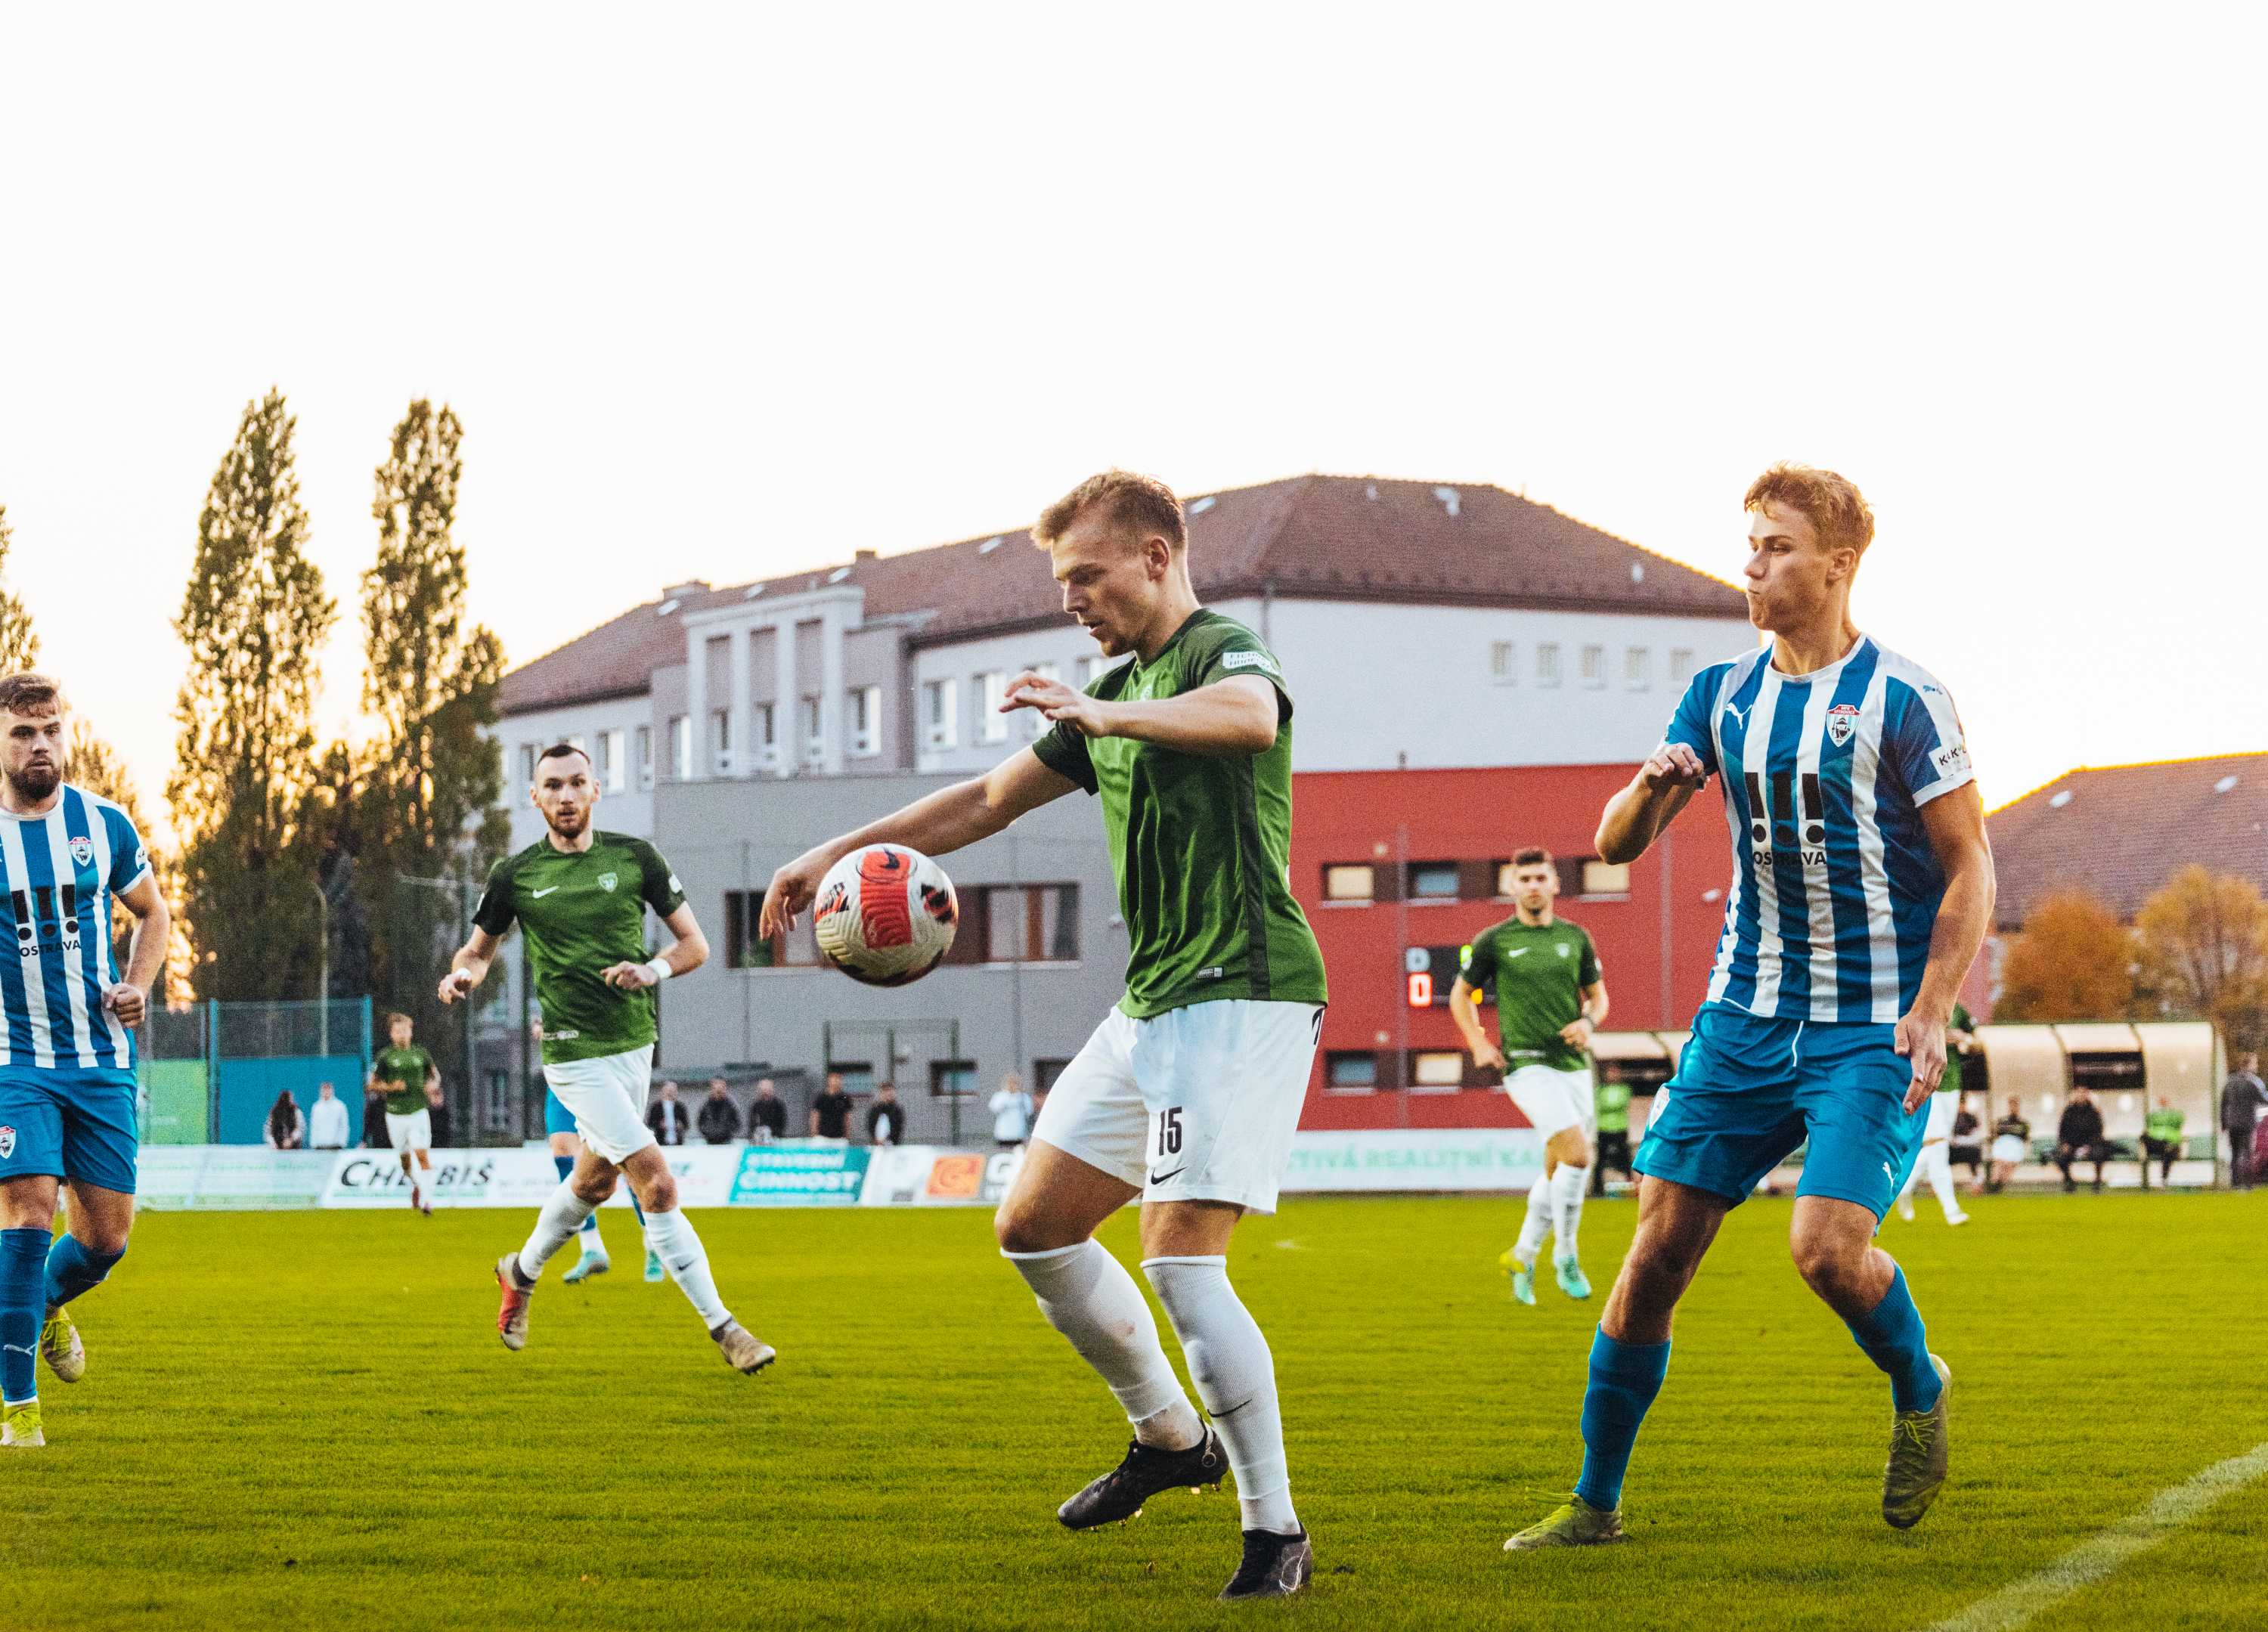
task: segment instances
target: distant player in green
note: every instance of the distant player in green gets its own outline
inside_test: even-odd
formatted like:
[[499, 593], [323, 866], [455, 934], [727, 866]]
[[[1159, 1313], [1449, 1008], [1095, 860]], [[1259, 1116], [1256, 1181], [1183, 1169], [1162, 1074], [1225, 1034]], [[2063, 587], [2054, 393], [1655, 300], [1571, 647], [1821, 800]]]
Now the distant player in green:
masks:
[[2170, 1187], [2170, 1167], [2181, 1153], [2185, 1118], [2169, 1096], [2160, 1095], [2157, 1106], [2146, 1114], [2141, 1169], [2142, 1188], [2148, 1189], [2151, 1160], [2160, 1161], [2161, 1184]]
[[429, 1217], [432, 1209], [435, 1185], [431, 1153], [431, 1135], [427, 1089], [439, 1082], [439, 1072], [429, 1052], [413, 1041], [414, 1021], [410, 1016], [397, 1012], [388, 1016], [389, 1046], [376, 1055], [369, 1081], [370, 1090], [386, 1093], [386, 1121], [389, 1142], [400, 1158], [412, 1208]]
[[[1476, 936], [1448, 998], [1451, 1013], [1477, 1066], [1502, 1070], [1506, 1092], [1544, 1143], [1544, 1171], [1529, 1191], [1527, 1215], [1518, 1241], [1498, 1261], [1512, 1274], [1513, 1296], [1521, 1304], [1535, 1305], [1533, 1270], [1546, 1232], [1554, 1234], [1557, 1283], [1571, 1298], [1587, 1298], [1592, 1290], [1580, 1265], [1577, 1230], [1592, 1166], [1595, 1110], [1589, 1042], [1608, 1011], [1608, 996], [1594, 945], [1584, 930], [1557, 917], [1553, 906], [1559, 889], [1557, 864], [1549, 849], [1528, 847], [1513, 857], [1515, 915]], [[1489, 1040], [1479, 1018], [1476, 993], [1491, 983], [1495, 989], [1501, 1044]]]
[[[579, 747], [561, 743], [541, 756], [531, 796], [548, 823], [545, 838], [496, 864], [475, 915], [473, 932], [438, 989], [444, 1003], [467, 997], [484, 977], [505, 933], [519, 922], [543, 1024], [544, 1075], [551, 1092], [573, 1115], [583, 1150], [571, 1173], [544, 1206], [526, 1246], [495, 1266], [502, 1297], [497, 1327], [508, 1349], [525, 1347], [529, 1298], [545, 1265], [626, 1176], [644, 1211], [648, 1241], [701, 1317], [728, 1364], [746, 1373], [771, 1364], [776, 1353], [735, 1321], [718, 1294], [704, 1247], [679, 1208], [676, 1183], [644, 1119], [657, 1031], [654, 987], [702, 966], [708, 945], [674, 872], [651, 843], [592, 827], [599, 791], [588, 758]], [[663, 918], [675, 942], [659, 956], [645, 957], [644, 915], [648, 907]]]
[[[1292, 701], [1275, 658], [1249, 629], [1199, 606], [1190, 583], [1185, 515], [1172, 491], [1155, 480], [1113, 471], [1089, 480], [1048, 510], [1033, 531], [1062, 587], [1064, 606], [1111, 657], [1131, 655], [1080, 692], [1030, 671], [1011, 681], [1003, 709], [1036, 709], [1054, 729], [987, 775], [942, 790], [781, 867], [764, 901], [762, 933], [783, 933], [808, 906], [828, 866], [858, 847], [887, 841], [939, 856], [999, 832], [1025, 812], [1079, 790], [1099, 795], [1130, 945], [1126, 995], [1053, 1085], [995, 1227], [1002, 1250], [1032, 1289], [1044, 1315], [1108, 1385], [1135, 1430], [1124, 1461], [1061, 1504], [1059, 1521], [1077, 1531], [1130, 1518], [1159, 1491], [1237, 1479], [1243, 1556], [1222, 1598], [1284, 1596], [1308, 1581], [1312, 1553], [1291, 1499], [1271, 1352], [1226, 1276], [1226, 1246], [1242, 1213], [1272, 1213], [1312, 1069], [1326, 995], [1322, 954], [1288, 885]], [[1212, 1427], [1198, 1417], [1163, 1350], [1148, 1305], [1127, 1269], [1092, 1238], [1096, 1228], [1138, 1195], [1143, 1268], [1177, 1334]]]

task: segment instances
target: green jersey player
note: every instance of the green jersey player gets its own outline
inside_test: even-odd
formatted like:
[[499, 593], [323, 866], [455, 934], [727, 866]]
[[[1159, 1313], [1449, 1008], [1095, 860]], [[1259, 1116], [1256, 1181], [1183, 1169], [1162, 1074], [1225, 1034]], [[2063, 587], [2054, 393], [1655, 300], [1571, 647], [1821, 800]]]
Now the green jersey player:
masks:
[[[1110, 656], [1131, 656], [1081, 692], [1029, 671], [1010, 682], [1003, 710], [1036, 709], [1054, 728], [987, 775], [943, 790], [790, 862], [771, 880], [761, 928], [768, 936], [789, 929], [833, 862], [864, 844], [888, 842], [940, 855], [1001, 831], [1023, 812], [1079, 790], [1099, 796], [1130, 946], [1125, 996], [1052, 1087], [995, 1225], [1002, 1250], [1033, 1290], [1042, 1312], [1108, 1384], [1135, 1429], [1125, 1460], [1060, 1506], [1060, 1522], [1079, 1530], [1130, 1518], [1158, 1491], [1237, 1480], [1243, 1531], [1243, 1558], [1223, 1598], [1286, 1595], [1308, 1580], [1312, 1552], [1291, 1501], [1271, 1352], [1226, 1276], [1226, 1249], [1241, 1215], [1272, 1212], [1312, 1068], [1326, 991], [1320, 950], [1287, 885], [1292, 700], [1276, 659], [1249, 629], [1200, 606], [1190, 584], [1185, 516], [1173, 492], [1156, 480], [1113, 471], [1089, 480], [1048, 510], [1032, 533], [1049, 552], [1065, 608]], [[1138, 1195], [1143, 1268], [1178, 1335], [1212, 1427], [1199, 1419], [1165, 1354], [1147, 1304], [1126, 1268], [1092, 1239], [1096, 1227]]]
[[[1533, 1270], [1546, 1232], [1555, 1235], [1555, 1276], [1563, 1291], [1578, 1300], [1591, 1295], [1578, 1254], [1577, 1230], [1590, 1175], [1596, 1124], [1589, 1040], [1608, 1011], [1608, 997], [1595, 950], [1584, 930], [1557, 917], [1553, 906], [1559, 889], [1557, 864], [1549, 849], [1527, 847], [1513, 857], [1514, 915], [1476, 936], [1449, 997], [1450, 1011], [1477, 1065], [1499, 1069], [1508, 1094], [1544, 1143], [1544, 1171], [1529, 1191], [1527, 1216], [1517, 1243], [1498, 1261], [1512, 1274], [1513, 1296], [1522, 1304], [1534, 1305]], [[1474, 994], [1493, 983], [1499, 1021], [1499, 1043], [1491, 1043], [1480, 1023]]]
[[411, 1016], [397, 1012], [388, 1016], [389, 1046], [376, 1055], [367, 1087], [385, 1094], [385, 1114], [389, 1142], [399, 1157], [413, 1209], [430, 1217], [436, 1187], [431, 1155], [431, 1135], [428, 1091], [440, 1083], [439, 1070], [427, 1050], [413, 1041], [414, 1022]]
[[[575, 1120], [582, 1150], [571, 1174], [546, 1203], [526, 1245], [497, 1261], [499, 1336], [509, 1349], [525, 1347], [529, 1297], [547, 1261], [569, 1241], [625, 1175], [643, 1209], [648, 1242], [700, 1315], [729, 1364], [744, 1373], [761, 1370], [776, 1355], [734, 1320], [718, 1295], [704, 1247], [678, 1206], [676, 1183], [644, 1119], [657, 1031], [654, 987], [706, 961], [708, 945], [674, 874], [649, 842], [593, 827], [599, 791], [586, 754], [572, 744], [560, 744], [541, 756], [531, 796], [548, 823], [545, 838], [496, 864], [475, 917], [475, 928], [438, 989], [444, 1003], [465, 998], [483, 979], [505, 933], [519, 922], [543, 1024], [542, 1049], [546, 1084]], [[644, 915], [649, 908], [663, 918], [675, 942], [658, 957], [645, 956]]]

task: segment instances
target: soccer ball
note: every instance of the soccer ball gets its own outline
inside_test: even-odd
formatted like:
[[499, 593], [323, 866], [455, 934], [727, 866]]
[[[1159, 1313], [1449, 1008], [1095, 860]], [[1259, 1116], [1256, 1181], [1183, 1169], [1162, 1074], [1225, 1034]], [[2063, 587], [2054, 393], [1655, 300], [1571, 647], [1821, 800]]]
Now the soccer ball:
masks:
[[958, 922], [957, 896], [949, 878], [934, 860], [903, 846], [876, 843], [851, 852], [831, 867], [819, 886], [814, 908], [814, 931], [821, 952], [830, 964], [864, 983], [880, 986], [903, 985], [924, 975], [942, 959], [953, 943]]

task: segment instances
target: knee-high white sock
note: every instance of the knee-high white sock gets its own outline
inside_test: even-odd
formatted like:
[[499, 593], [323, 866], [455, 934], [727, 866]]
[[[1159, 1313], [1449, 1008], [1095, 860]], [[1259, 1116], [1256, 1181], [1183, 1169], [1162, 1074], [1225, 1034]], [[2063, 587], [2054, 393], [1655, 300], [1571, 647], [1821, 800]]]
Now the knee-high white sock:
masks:
[[544, 1264], [578, 1231], [583, 1223], [593, 1212], [595, 1205], [578, 1197], [569, 1184], [562, 1183], [541, 1209], [536, 1224], [519, 1254], [519, 1269], [523, 1278], [532, 1283], [540, 1276]]
[[1179, 1450], [1197, 1445], [1204, 1428], [1163, 1349], [1150, 1306], [1124, 1266], [1091, 1238], [1071, 1247], [1029, 1253], [1002, 1253], [1030, 1286], [1042, 1314], [1108, 1386], [1144, 1444]]
[[1528, 1195], [1526, 1215], [1513, 1253], [1515, 1260], [1522, 1265], [1532, 1267], [1539, 1255], [1545, 1238], [1552, 1229], [1553, 1215], [1550, 1175], [1538, 1177]]
[[1955, 1189], [1952, 1173], [1949, 1144], [1940, 1142], [1927, 1147], [1922, 1154], [1921, 1165], [1926, 1167], [1928, 1180], [1947, 1218], [1951, 1219], [1962, 1216], [1962, 1210]]
[[1236, 1478], [1243, 1528], [1294, 1534], [1300, 1529], [1291, 1499], [1272, 1355], [1261, 1331], [1229, 1283], [1224, 1256], [1179, 1256], [1145, 1260], [1143, 1266], [1184, 1349], [1193, 1382], [1222, 1440]]
[[1590, 1168], [1562, 1162], [1553, 1176], [1553, 1205], [1556, 1258], [1564, 1260], [1576, 1256], [1580, 1218], [1587, 1193]]
[[678, 1208], [646, 1213], [646, 1236], [651, 1246], [711, 1333], [732, 1318], [718, 1293], [705, 1249], [692, 1224]]

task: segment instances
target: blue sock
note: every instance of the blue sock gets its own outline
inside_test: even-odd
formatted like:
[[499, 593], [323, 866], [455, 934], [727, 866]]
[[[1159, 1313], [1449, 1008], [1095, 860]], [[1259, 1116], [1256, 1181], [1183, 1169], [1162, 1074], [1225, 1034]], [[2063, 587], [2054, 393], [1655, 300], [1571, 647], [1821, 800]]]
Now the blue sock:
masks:
[[1874, 1363], [1890, 1378], [1896, 1411], [1927, 1410], [1935, 1406], [1942, 1384], [1929, 1359], [1924, 1326], [1901, 1269], [1897, 1269], [1883, 1298], [1864, 1320], [1848, 1324], [1855, 1342]]
[[12, 1404], [36, 1399], [37, 1347], [44, 1312], [45, 1269], [48, 1249], [48, 1231], [41, 1228], [0, 1229], [0, 1399]]
[[[564, 1182], [571, 1177], [575, 1165], [575, 1158], [555, 1154], [554, 1158], [556, 1169], [561, 1180]], [[595, 1209], [586, 1218], [580, 1227], [580, 1233], [594, 1236], [599, 1228]]]
[[1653, 1344], [1624, 1343], [1608, 1335], [1602, 1327], [1594, 1337], [1589, 1361], [1589, 1379], [1581, 1415], [1581, 1430], [1586, 1449], [1583, 1469], [1574, 1493], [1592, 1507], [1610, 1511], [1619, 1505], [1622, 1485], [1638, 1430], [1665, 1378], [1671, 1345], [1668, 1341]]
[[63, 1305], [101, 1283], [124, 1253], [105, 1254], [88, 1250], [74, 1235], [67, 1231], [56, 1239], [45, 1258], [44, 1297], [47, 1305]]

